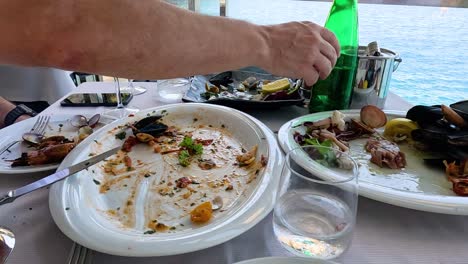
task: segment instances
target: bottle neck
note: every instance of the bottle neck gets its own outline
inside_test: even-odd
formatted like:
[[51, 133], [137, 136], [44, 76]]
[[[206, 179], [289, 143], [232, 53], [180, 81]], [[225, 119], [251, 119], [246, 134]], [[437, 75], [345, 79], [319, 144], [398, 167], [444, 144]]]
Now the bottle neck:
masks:
[[357, 0], [334, 0], [333, 5], [332, 5], [326, 22], [324, 26], [335, 34], [343, 50], [346, 47], [353, 47], [357, 50], [358, 42], [358, 19]]

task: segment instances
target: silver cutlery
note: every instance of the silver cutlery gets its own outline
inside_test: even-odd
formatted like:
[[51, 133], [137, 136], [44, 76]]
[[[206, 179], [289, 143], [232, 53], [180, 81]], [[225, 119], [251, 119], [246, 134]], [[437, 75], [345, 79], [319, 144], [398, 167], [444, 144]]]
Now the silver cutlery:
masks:
[[[22, 139], [26, 141], [29, 141], [31, 136], [35, 135], [37, 137], [43, 137], [45, 133], [45, 131], [50, 120], [50, 116], [47, 116], [41, 115], [37, 117], [36, 121], [30, 131], [23, 134]], [[4, 146], [0, 151], [0, 155], [7, 151], [13, 146], [18, 143], [22, 141], [20, 140], [16, 140]], [[38, 142], [32, 142], [35, 144]]]
[[49, 185], [65, 178], [76, 173], [93, 165], [118, 152], [122, 147], [117, 147], [110, 150], [78, 163], [34, 182], [14, 190], [10, 190], [6, 195], [0, 197], [0, 205], [12, 202], [19, 197], [31, 192]]
[[92, 261], [92, 255], [93, 251], [77, 243], [73, 243], [73, 245], [68, 258], [67, 264], [90, 264]]

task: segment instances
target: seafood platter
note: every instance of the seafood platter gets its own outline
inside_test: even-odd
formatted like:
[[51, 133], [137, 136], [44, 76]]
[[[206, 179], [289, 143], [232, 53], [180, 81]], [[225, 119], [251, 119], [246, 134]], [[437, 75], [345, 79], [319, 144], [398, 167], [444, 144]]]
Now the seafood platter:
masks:
[[92, 116], [72, 115], [65, 116], [59, 115], [50, 117], [43, 134], [34, 133], [31, 129], [34, 125], [38, 117], [29, 119], [10, 127], [5, 128], [0, 131], [2, 135], [0, 145], [3, 148], [8, 147], [0, 155], [0, 173], [12, 174], [25, 173], [56, 169], [64, 158], [71, 152], [73, 148], [87, 137], [110, 121], [97, 114]]
[[110, 124], [89, 136], [68, 155], [59, 168], [63, 168], [113, 147], [121, 146], [121, 150], [115, 155], [51, 187], [49, 204], [53, 218], [62, 232], [78, 243], [92, 249], [110, 254], [130, 256], [155, 256], [179, 254], [207, 248], [224, 242], [244, 232], [266, 216], [273, 208], [275, 192], [278, 187], [283, 156], [273, 133], [259, 121], [239, 111], [222, 106], [195, 103], [167, 105], [143, 111]]
[[315, 145], [330, 146], [350, 154], [359, 164], [359, 178], [360, 194], [371, 199], [413, 209], [447, 214], [468, 215], [468, 196], [468, 183], [468, 111], [468, 100], [447, 106], [443, 105], [429, 106], [414, 106], [406, 112], [390, 111], [383, 111], [373, 105], [368, 105], [359, 110], [348, 110], [316, 113], [307, 115], [291, 120], [282, 126], [278, 135], [280, 144], [285, 152], [303, 145]]
[[193, 77], [190, 88], [181, 99], [185, 102], [199, 102], [223, 105], [239, 109], [271, 109], [285, 106], [298, 105], [302, 105], [304, 100], [299, 88], [302, 84], [301, 80], [293, 80], [272, 75], [256, 68], [248, 70], [239, 70], [222, 72], [217, 74], [205, 75], [198, 75]]

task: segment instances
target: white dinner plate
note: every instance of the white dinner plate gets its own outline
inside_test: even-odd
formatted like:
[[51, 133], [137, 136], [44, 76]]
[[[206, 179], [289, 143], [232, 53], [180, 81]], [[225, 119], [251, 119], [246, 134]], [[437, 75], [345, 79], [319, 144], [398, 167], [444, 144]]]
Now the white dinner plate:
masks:
[[[0, 155], [0, 173], [7, 174], [24, 174], [43, 171], [52, 170], [56, 169], [59, 165], [59, 163], [40, 165], [11, 167], [11, 163], [7, 160], [12, 160], [20, 157], [22, 152], [26, 152], [28, 150], [28, 146], [24, 142], [19, 142]], [[54, 136], [61, 135], [66, 137], [71, 140], [78, 134], [78, 128], [71, 126], [69, 121], [72, 115], [52, 115], [49, 123], [45, 131], [45, 136]], [[39, 116], [37, 116], [14, 124], [0, 130], [0, 149], [14, 141], [21, 140], [22, 134], [30, 131]], [[99, 123], [94, 130], [98, 129], [104, 125], [113, 121], [101, 117]], [[87, 116], [85, 117], [89, 118], [92, 116]]]
[[308, 258], [292, 257], [266, 257], [264, 258], [259, 258], [247, 260], [235, 263], [236, 264], [339, 264], [331, 261]]
[[[158, 188], [163, 182], [159, 176], [150, 176], [137, 183], [139, 190], [134, 201], [136, 224], [131, 227], [126, 227], [105, 213], [119, 206], [125, 206], [125, 200], [132, 191], [123, 188], [104, 194], [99, 193], [99, 184], [95, 181], [99, 167], [90, 168], [53, 185], [50, 190], [49, 205], [54, 220], [63, 233], [76, 242], [94, 250], [110, 254], [126, 256], [158, 256], [178, 254], [204, 249], [224, 242], [243, 233], [260, 221], [272, 210], [279, 181], [283, 157], [274, 135], [266, 126], [259, 121], [239, 111], [222, 106], [192, 103], [168, 105], [142, 111], [131, 117], [120, 120], [106, 126], [86, 139], [69, 154], [59, 167], [61, 169], [88, 158], [98, 141], [103, 150], [123, 143], [108, 132], [127, 123], [132, 123], [150, 114], [168, 114], [164, 118], [164, 123], [182, 128], [194, 126], [195, 120], [197, 127], [225, 128], [243, 147], [248, 148], [258, 144], [257, 159], [263, 154], [268, 160], [254, 181], [245, 186], [245, 190], [232, 205], [216, 214], [206, 225], [198, 226], [191, 224], [189, 220], [172, 232], [145, 233], [144, 219], [148, 206], [153, 206], [146, 201], [154, 193], [148, 194], [154, 188]], [[132, 159], [148, 149], [146, 145], [138, 145], [130, 154], [134, 155]], [[153, 161], [159, 159], [157, 154], [146, 154], [141, 159], [149, 158]], [[175, 177], [187, 172], [178, 167]], [[167, 207], [169, 203], [157, 204], [158, 208]], [[163, 166], [168, 162], [158, 162], [154, 165]], [[168, 210], [172, 210], [173, 204]]]
[[[396, 170], [381, 168], [374, 164], [370, 163], [370, 154], [364, 151], [365, 139], [350, 140], [351, 155], [360, 164], [359, 185], [359, 194], [365, 197], [389, 204], [419, 210], [431, 212], [459, 215], [468, 215], [468, 198], [459, 196], [452, 192], [452, 185], [447, 179], [443, 170], [439, 170], [429, 167], [424, 164], [423, 158], [425, 154], [410, 148], [404, 144], [399, 145], [402, 152], [406, 154], [407, 165], [404, 169]], [[306, 130], [301, 124], [306, 121], [313, 121], [325, 118], [330, 116], [332, 112], [321, 112], [319, 113], [305, 115], [294, 119], [284, 124], [280, 129], [278, 135], [279, 141], [282, 148], [286, 152], [299, 146], [295, 141], [293, 137], [294, 130], [303, 134]], [[404, 117], [406, 112], [394, 111], [384, 111], [387, 115], [388, 120], [398, 117]], [[346, 110], [341, 112], [348, 117], [359, 118], [360, 110]], [[380, 129], [379, 132], [382, 133], [384, 129]]]

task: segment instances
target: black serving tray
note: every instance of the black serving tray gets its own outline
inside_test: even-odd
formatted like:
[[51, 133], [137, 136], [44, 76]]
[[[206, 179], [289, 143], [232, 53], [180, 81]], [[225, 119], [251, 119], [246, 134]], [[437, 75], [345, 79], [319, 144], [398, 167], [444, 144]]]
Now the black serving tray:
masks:
[[[197, 75], [192, 78], [191, 85], [187, 92], [183, 96], [182, 101], [186, 102], [209, 103], [222, 105], [242, 110], [252, 109], [250, 110], [259, 109], [274, 109], [282, 107], [297, 105], [303, 105], [304, 97], [298, 93], [296, 97], [282, 100], [276, 100], [264, 101], [251, 99], [237, 98], [218, 98], [207, 100], [201, 95], [206, 92], [205, 83], [212, 77], [217, 74], [210, 74], [208, 75]], [[231, 71], [233, 83], [231, 84], [235, 87], [247, 78], [251, 76], [264, 80], [275, 80], [283, 78], [272, 75], [258, 68], [251, 67], [249, 68], [245, 68], [238, 70]]]

